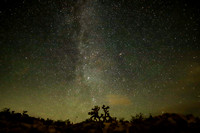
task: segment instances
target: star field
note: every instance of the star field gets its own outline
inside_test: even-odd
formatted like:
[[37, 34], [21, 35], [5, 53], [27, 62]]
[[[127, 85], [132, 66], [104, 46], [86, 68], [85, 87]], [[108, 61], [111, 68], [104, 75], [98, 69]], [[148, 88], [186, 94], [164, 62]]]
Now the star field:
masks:
[[95, 105], [108, 105], [111, 107], [110, 111], [112, 116], [129, 119], [131, 115], [139, 113], [150, 114], [160, 114], [166, 112], [171, 112], [187, 114], [191, 113], [199, 117], [200, 93], [200, 66], [199, 15], [200, 11], [197, 4], [193, 2], [183, 1], [163, 1], [159, 0], [155, 1], [139, 0], [134, 1], [124, 0], [113, 1], [95, 0], [85, 0], [35, 1], [33, 2], [22, 0], [16, 3], [9, 0], [2, 2], [0, 13], [0, 103], [1, 108], [9, 107], [13, 110], [20, 111], [27, 110], [32, 116], [47, 118], [64, 120], [69, 119], [74, 122], [78, 122], [86, 119], [91, 108]]

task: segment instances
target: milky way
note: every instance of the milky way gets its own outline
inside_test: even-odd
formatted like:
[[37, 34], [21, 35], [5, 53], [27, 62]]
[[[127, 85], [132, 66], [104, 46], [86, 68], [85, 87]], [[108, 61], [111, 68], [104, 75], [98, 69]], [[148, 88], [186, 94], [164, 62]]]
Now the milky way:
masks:
[[0, 108], [10, 107], [13, 110], [19, 111], [27, 110], [31, 116], [64, 120], [69, 119], [76, 123], [89, 117], [87, 114], [93, 106], [106, 104], [111, 107], [110, 111], [112, 116], [129, 119], [131, 115], [134, 115], [141, 112], [148, 116], [149, 113], [156, 114], [160, 114], [166, 112], [170, 112], [199, 115], [200, 95], [200, 77], [199, 16], [200, 10], [196, 4], [185, 1], [171, 1], [165, 2], [160, 0], [156, 1], [123, 1], [85, 0], [69, 1], [65, 0], [55, 1], [51, 0], [30, 2], [26, 1], [12, 2], [9, 0], [1, 4], [5, 6], [0, 9], [0, 43], [1, 47], [0, 52]]

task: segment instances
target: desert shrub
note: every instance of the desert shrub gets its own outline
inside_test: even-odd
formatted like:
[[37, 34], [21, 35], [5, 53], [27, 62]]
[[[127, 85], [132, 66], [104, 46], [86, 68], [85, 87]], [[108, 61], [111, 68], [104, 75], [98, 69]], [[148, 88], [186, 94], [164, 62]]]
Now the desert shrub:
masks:
[[139, 123], [143, 122], [144, 118], [143, 114], [141, 112], [140, 114], [136, 114], [136, 116], [132, 116], [130, 122], [133, 123]]

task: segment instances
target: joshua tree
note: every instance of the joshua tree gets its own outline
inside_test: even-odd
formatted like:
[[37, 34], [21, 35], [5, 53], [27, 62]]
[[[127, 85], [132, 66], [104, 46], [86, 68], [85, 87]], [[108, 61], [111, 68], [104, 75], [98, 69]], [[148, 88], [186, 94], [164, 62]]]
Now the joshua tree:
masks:
[[90, 120], [101, 121], [101, 118], [103, 118], [103, 122], [108, 122], [113, 120], [114, 119], [110, 116], [109, 111], [108, 109], [111, 107], [107, 106], [103, 105], [102, 108], [104, 112], [104, 114], [101, 114], [99, 117], [99, 113], [100, 107], [96, 106], [93, 108], [92, 107], [92, 111], [87, 114], [91, 115]]
[[[109, 121], [113, 120], [112, 119], [112, 118], [109, 113], [109, 110], [107, 110], [111, 107], [107, 106], [107, 108], [104, 104], [102, 107], [102, 108], [104, 112], [103, 120], [104, 122]], [[102, 115], [103, 115], [103, 114], [102, 113]], [[107, 118], [108, 118], [108, 119], [107, 120]]]
[[97, 120], [100, 121], [100, 119], [102, 116], [103, 115], [99, 116], [98, 112], [99, 114], [100, 107], [96, 106], [93, 108], [92, 107], [92, 111], [87, 114], [92, 116], [90, 117], [91, 121], [93, 118], [96, 122]]

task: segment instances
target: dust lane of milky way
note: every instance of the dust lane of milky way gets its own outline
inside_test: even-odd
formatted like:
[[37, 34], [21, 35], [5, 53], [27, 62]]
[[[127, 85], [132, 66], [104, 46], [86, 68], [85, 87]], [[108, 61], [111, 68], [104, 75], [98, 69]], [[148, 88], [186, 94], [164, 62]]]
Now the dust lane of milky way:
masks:
[[164, 112], [171, 112], [188, 114], [189, 112], [199, 117], [200, 93], [200, 76], [199, 17], [199, 9], [197, 4], [193, 2], [174, 0], [164, 1], [160, 0], [140, 1], [141, 0], [129, 1], [79, 0], [72, 1], [68, 0], [52, 1], [54, 0], [40, 1], [15, 1], [8, 0], [1, 3], [0, 14], [0, 103], [0, 108], [8, 107], [19, 112], [27, 109], [31, 116], [64, 120], [69, 119], [74, 122], [78, 122], [86, 119], [91, 108], [95, 105], [110, 105], [110, 114], [119, 118], [123, 117], [127, 119], [131, 116], [141, 112], [148, 116], [149, 113], [156, 114], [160, 114]]

